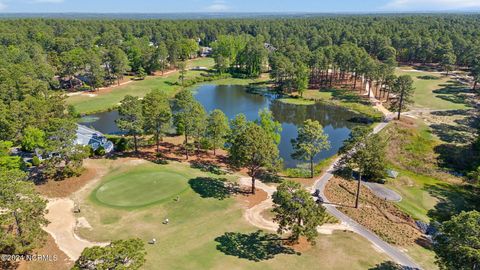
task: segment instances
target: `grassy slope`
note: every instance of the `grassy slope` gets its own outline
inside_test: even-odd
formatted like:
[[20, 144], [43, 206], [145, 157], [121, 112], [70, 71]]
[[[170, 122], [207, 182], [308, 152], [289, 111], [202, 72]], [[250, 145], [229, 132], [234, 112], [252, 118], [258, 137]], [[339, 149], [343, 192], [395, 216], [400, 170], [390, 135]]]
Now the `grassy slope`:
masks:
[[437, 155], [433, 149], [441, 142], [431, 134], [428, 127], [419, 121], [415, 121], [411, 124], [394, 122], [385, 130], [381, 132], [390, 138], [388, 150], [388, 160], [391, 167], [400, 172], [399, 178], [390, 180], [387, 185], [400, 193], [403, 198], [398, 204], [403, 210], [416, 219], [426, 221], [430, 220], [428, 213], [439, 202], [439, 198], [435, 197], [431, 191], [433, 187], [444, 187], [443, 185], [450, 185], [445, 180], [450, 180], [448, 175], [440, 171], [436, 162]]
[[[412, 76], [416, 90], [413, 97], [414, 103], [414, 107], [436, 110], [444, 110], [465, 109], [469, 108], [457, 94], [462, 92], [464, 87], [457, 85], [447, 77], [437, 73], [427, 72], [408, 71], [408, 69], [398, 68], [396, 71], [396, 75], [408, 75]], [[438, 78], [436, 79], [422, 79], [423, 76], [430, 76]]]
[[[189, 188], [186, 192], [182, 193], [180, 203], [171, 200], [152, 206], [132, 211], [106, 207], [91, 200], [82, 201], [82, 213], [92, 225], [93, 230], [81, 229], [79, 233], [86, 238], [98, 241], [135, 237], [139, 237], [146, 241], [152, 238], [157, 238], [157, 245], [147, 245], [147, 261], [145, 269], [298, 269], [309, 269], [313, 266], [320, 269], [366, 269], [387, 259], [384, 255], [375, 251], [366, 240], [352, 233], [344, 232], [337, 232], [331, 235], [322, 235], [318, 238], [317, 245], [300, 256], [294, 255], [278, 255], [273, 259], [260, 262], [254, 262], [232, 256], [227, 256], [216, 249], [217, 244], [214, 239], [226, 232], [254, 232], [255, 228], [246, 223], [243, 217], [243, 207], [233, 197], [222, 200], [210, 198], [202, 198]], [[168, 169], [180, 172], [191, 177], [206, 176], [206, 174], [182, 164], [172, 163], [165, 166], [158, 166], [159, 170]], [[171, 223], [163, 226], [162, 222], [167, 215]], [[121, 171], [128, 173], [129, 168], [122, 168]], [[188, 186], [186, 177], [183, 185]], [[109, 176], [104, 179], [108, 180]]]
[[363, 99], [356, 93], [350, 91], [338, 89], [324, 89], [320, 91], [316, 90], [307, 90], [304, 94], [304, 98], [307, 99], [321, 100], [337, 105], [342, 106], [355, 112], [369, 116], [375, 119], [381, 119], [383, 116], [383, 114], [374, 108], [367, 102]]

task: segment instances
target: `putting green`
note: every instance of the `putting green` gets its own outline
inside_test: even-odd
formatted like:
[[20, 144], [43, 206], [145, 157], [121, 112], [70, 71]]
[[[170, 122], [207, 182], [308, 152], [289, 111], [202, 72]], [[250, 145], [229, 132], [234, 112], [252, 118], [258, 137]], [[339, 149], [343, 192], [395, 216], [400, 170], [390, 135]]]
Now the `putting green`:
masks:
[[188, 177], [180, 173], [170, 169], [156, 165], [143, 165], [124, 172], [107, 176], [103, 182], [92, 194], [95, 200], [102, 204], [113, 207], [128, 208], [136, 208], [155, 204], [170, 199], [188, 189]]

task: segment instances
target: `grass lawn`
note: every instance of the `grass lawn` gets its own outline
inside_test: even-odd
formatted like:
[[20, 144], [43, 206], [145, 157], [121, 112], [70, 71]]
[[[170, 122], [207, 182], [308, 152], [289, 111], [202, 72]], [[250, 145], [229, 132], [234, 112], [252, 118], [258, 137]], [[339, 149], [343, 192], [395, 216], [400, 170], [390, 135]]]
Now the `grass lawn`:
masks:
[[296, 98], [283, 98], [279, 99], [279, 101], [284, 103], [298, 105], [314, 105], [315, 103], [315, 101], [306, 99]]
[[[107, 241], [134, 237], [138, 237], [146, 241], [156, 237], [157, 245], [147, 245], [147, 260], [144, 269], [313, 269], [366, 269], [389, 259], [383, 254], [379, 253], [364, 239], [350, 232], [336, 232], [331, 235], [320, 235], [315, 246], [299, 254], [279, 254], [270, 259], [257, 262], [225, 254], [216, 248], [221, 243], [214, 240], [228, 232], [249, 233], [258, 231], [243, 219], [244, 205], [238, 198], [226, 196], [218, 197], [216, 193], [221, 192], [217, 186], [209, 186], [207, 177], [216, 178], [220, 177], [193, 169], [184, 164], [172, 162], [168, 165], [143, 164], [139, 165], [127, 165], [120, 159], [117, 164], [96, 186], [79, 198], [82, 208], [81, 215], [86, 217], [92, 227], [79, 229], [80, 236], [96, 241]], [[140, 198], [146, 206], [128, 209], [108, 206], [96, 199], [100, 187], [111, 187], [113, 190], [108, 201], [115, 204], [119, 202], [136, 205], [137, 194], [144, 193], [146, 198]], [[248, 244], [242, 247], [242, 251], [258, 253], [259, 245]], [[232, 181], [236, 179], [235, 175], [223, 176]], [[166, 217], [171, 221], [168, 225], [161, 224]], [[180, 201], [173, 200], [176, 194], [180, 194]]]
[[361, 97], [356, 93], [352, 91], [340, 89], [323, 89], [321, 90], [306, 90], [303, 96], [305, 100], [319, 100], [334, 104], [335, 105], [342, 106], [348, 109], [361, 114], [371, 117], [372, 119], [379, 120], [383, 118], [383, 114], [372, 106], [369, 101]]
[[[148, 77], [144, 80], [131, 82], [131, 83], [116, 87], [108, 91], [96, 93], [91, 93], [94, 95], [78, 95], [67, 97], [67, 104], [73, 105], [79, 113], [85, 114], [89, 114], [97, 112], [106, 111], [115, 108], [126, 95], [130, 95], [139, 97], [143, 97], [152, 90], [159, 89], [166, 91], [167, 95], [174, 96], [182, 87], [176, 84], [179, 80], [179, 72], [174, 72], [164, 77]], [[212, 82], [206, 82], [204, 83], [229, 85], [233, 84], [244, 85], [265, 80], [268, 78], [252, 79], [242, 79], [230, 78], [228, 79], [223, 79]], [[189, 67], [199, 66], [208, 67], [212, 67], [214, 63], [212, 58], [199, 58], [189, 62]], [[201, 76], [204, 71], [188, 71], [186, 75], [186, 80]], [[189, 87], [193, 89], [199, 85]]]
[[430, 72], [409, 71], [407, 68], [397, 68], [396, 73], [397, 76], [404, 75], [411, 75], [414, 81], [414, 86], [416, 89], [413, 98], [414, 106], [422, 109], [443, 110], [468, 109], [470, 107], [462, 96], [462, 94], [469, 91], [468, 86], [460, 85], [448, 77], [438, 73]]
[[400, 173], [399, 179], [392, 179], [387, 182], [387, 186], [398, 192], [402, 197], [402, 201], [398, 202], [397, 204], [403, 211], [407, 213], [415, 219], [429, 222], [428, 212], [430, 209], [434, 209], [435, 205], [439, 202], [439, 199], [432, 196], [428, 190], [428, 187], [439, 185], [444, 182], [431, 177], [422, 175], [421, 175], [397, 168], [393, 168]]
[[[181, 87], [175, 83], [179, 81], [179, 72], [174, 72], [164, 77], [148, 77], [144, 80], [140, 81], [136, 81], [114, 88], [109, 91], [102, 92], [96, 95], [80, 95], [72, 96], [67, 98], [67, 104], [73, 105], [79, 113], [83, 113], [85, 114], [108, 110], [114, 108], [127, 95], [142, 97], [152, 90], [155, 89], [161, 89], [173, 96]], [[204, 66], [209, 67], [213, 66], [213, 59], [209, 58], [199, 58], [189, 62], [189, 67], [200, 66]], [[199, 76], [204, 71], [188, 71], [186, 75], [186, 80]]]

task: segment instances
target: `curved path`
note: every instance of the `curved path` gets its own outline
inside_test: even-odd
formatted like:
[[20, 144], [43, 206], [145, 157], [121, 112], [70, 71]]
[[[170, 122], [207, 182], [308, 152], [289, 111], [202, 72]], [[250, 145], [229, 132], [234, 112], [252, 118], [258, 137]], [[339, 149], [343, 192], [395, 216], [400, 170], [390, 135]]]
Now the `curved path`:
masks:
[[[265, 184], [259, 181], [256, 181], [256, 188], [263, 190], [267, 193], [267, 199], [260, 203], [246, 210], [244, 215], [247, 221], [252, 225], [261, 229], [272, 231], [276, 232], [278, 228], [278, 224], [272, 221], [265, 218], [262, 214], [265, 211], [273, 208], [272, 194], [276, 191], [276, 188]], [[339, 224], [325, 224], [321, 226], [317, 229], [319, 233], [326, 234], [331, 234], [335, 230], [352, 230], [344, 223]], [[251, 178], [240, 178], [240, 184], [246, 186], [251, 186]]]
[[[333, 174], [335, 166], [339, 161], [340, 157], [335, 160], [335, 161], [329, 168], [315, 183], [312, 188], [312, 192], [318, 189], [324, 202], [324, 206], [328, 212], [344, 223], [348, 225], [353, 231], [367, 239], [379, 249], [386, 253], [390, 258], [401, 265], [415, 269], [421, 269], [419, 265], [414, 262], [409, 256], [401, 251], [396, 247], [389, 244], [381, 239], [381, 238], [340, 211], [332, 204], [330, 204], [324, 193], [325, 188], [329, 180], [333, 178]], [[375, 126], [373, 132], [374, 134], [378, 133], [386, 127], [390, 118], [388, 115], [387, 120]]]

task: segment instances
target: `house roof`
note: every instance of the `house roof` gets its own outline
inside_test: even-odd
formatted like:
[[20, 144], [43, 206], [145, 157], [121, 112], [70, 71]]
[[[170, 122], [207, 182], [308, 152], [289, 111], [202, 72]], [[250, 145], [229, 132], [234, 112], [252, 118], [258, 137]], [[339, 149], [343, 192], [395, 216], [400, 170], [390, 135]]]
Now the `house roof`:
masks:
[[111, 152], [112, 151], [114, 146], [112, 142], [107, 140], [107, 139], [104, 134], [100, 132], [82, 125], [77, 124], [77, 136], [76, 143], [82, 145], [86, 146], [87, 145], [91, 146], [94, 150], [98, 149], [99, 147], [103, 147], [107, 153]]

